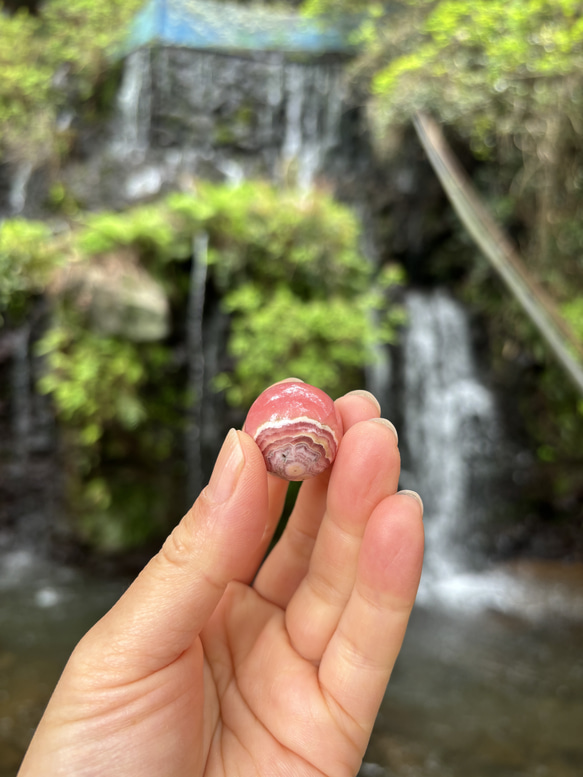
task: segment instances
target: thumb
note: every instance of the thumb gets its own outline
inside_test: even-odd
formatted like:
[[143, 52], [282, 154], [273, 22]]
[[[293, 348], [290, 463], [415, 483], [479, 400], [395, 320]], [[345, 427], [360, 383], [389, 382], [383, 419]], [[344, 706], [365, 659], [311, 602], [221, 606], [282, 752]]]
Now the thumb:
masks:
[[126, 670], [138, 676], [153, 672], [173, 661], [192, 644], [214, 611], [228, 583], [232, 580], [248, 582], [252, 579], [261, 560], [261, 542], [267, 521], [268, 505], [267, 474], [261, 453], [252, 439], [244, 433], [231, 430], [222, 447], [209, 482], [192, 507], [165, 542], [161, 550], [149, 563], [119, 601], [84, 639], [94, 642], [95, 637], [108, 652], [116, 655], [116, 663], [127, 661]]

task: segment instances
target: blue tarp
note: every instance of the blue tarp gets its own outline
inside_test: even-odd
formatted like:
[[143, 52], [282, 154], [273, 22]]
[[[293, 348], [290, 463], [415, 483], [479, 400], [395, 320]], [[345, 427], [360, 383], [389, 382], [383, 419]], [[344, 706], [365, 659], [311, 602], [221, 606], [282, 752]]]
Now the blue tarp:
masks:
[[283, 12], [265, 7], [245, 6], [208, 0], [150, 0], [136, 16], [130, 28], [130, 33], [124, 48], [125, 53], [145, 45], [153, 43], [219, 51], [278, 51], [317, 55], [325, 53], [351, 53], [353, 49], [349, 42], [349, 29], [317, 19], [308, 19], [297, 14]]

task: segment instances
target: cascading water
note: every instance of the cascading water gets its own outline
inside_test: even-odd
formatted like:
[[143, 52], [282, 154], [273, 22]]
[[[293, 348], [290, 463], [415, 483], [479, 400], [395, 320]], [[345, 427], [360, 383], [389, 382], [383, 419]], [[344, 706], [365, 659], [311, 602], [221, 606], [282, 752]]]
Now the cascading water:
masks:
[[317, 175], [323, 171], [326, 163], [326, 156], [330, 150], [340, 145], [339, 133], [343, 99], [342, 70], [340, 66], [305, 65], [289, 63], [285, 67], [285, 133], [281, 153], [284, 166], [294, 162], [297, 166], [296, 176], [299, 187], [305, 190], [313, 186]]
[[27, 198], [27, 190], [33, 171], [33, 163], [26, 161], [19, 165], [12, 180], [8, 199], [9, 215], [14, 216], [21, 214], [25, 209]]
[[138, 49], [129, 55], [126, 59], [121, 86], [117, 98], [117, 121], [116, 134], [113, 144], [113, 152], [120, 157], [132, 157], [139, 160], [144, 156], [149, 144], [150, 119], [151, 111], [151, 88], [150, 53], [148, 49]]
[[344, 135], [352, 131], [343, 126], [346, 104], [342, 63], [333, 61], [291, 62], [282, 54], [266, 53], [256, 58], [241, 58], [225, 54], [168, 47], [138, 49], [126, 57], [109, 152], [116, 162], [114, 169], [119, 193], [131, 202], [157, 193], [167, 186], [175, 188], [193, 177], [221, 176], [235, 184], [247, 177], [263, 177], [310, 189], [319, 176], [344, 170], [353, 173], [358, 165], [350, 140], [346, 145]]
[[502, 566], [489, 566], [480, 553], [482, 537], [498, 506], [494, 498], [503, 445], [493, 393], [480, 381], [473, 350], [467, 313], [446, 291], [438, 289], [431, 292], [409, 292], [406, 303], [409, 324], [402, 343], [402, 441], [404, 463], [402, 485], [420, 491], [425, 507], [426, 554], [418, 602], [422, 604], [443, 604], [451, 611], [493, 609], [536, 619], [547, 616], [550, 611], [579, 619], [583, 613], [583, 597], [566, 595], [563, 587], [551, 588], [543, 583], [518, 577]]
[[448, 577], [468, 567], [468, 544], [473, 532], [479, 531], [486, 506], [485, 496], [492, 473], [492, 457], [498, 442], [496, 411], [493, 396], [478, 378], [466, 314], [462, 306], [444, 291], [438, 290], [430, 293], [412, 292], [407, 297], [409, 324], [403, 343], [403, 418], [406, 467], [404, 480], [421, 493], [424, 500], [426, 513], [427, 550], [424, 575], [428, 582]]

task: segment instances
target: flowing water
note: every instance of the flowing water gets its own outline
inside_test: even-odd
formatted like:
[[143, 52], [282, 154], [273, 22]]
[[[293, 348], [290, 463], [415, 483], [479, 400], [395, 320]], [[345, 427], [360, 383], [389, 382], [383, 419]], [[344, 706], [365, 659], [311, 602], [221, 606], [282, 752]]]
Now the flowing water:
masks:
[[474, 358], [466, 312], [446, 292], [411, 293], [407, 301], [409, 328], [404, 341], [403, 396], [403, 439], [409, 469], [404, 474], [405, 484], [418, 489], [425, 499], [426, 557], [421, 586], [405, 642], [375, 727], [366, 760], [383, 768], [376, 773], [404, 777], [576, 777], [583, 767], [583, 567], [527, 562], [487, 567], [471, 548], [471, 534], [482, 529], [488, 510], [495, 510], [495, 501], [487, 497], [494, 482], [493, 453], [502, 445], [494, 397], [480, 380]]
[[[499, 610], [489, 609], [416, 606], [405, 641], [377, 721], [366, 760], [383, 765], [386, 774], [402, 777], [572, 777], [580, 776], [583, 763], [583, 616], [583, 576], [579, 571], [577, 580], [564, 568], [538, 570], [522, 571], [534, 583], [529, 599], [534, 600], [543, 587], [540, 580], [544, 578], [556, 598], [561, 590], [561, 600], [570, 602], [570, 609], [578, 609], [578, 619], [563, 618], [553, 613], [552, 597], [546, 597], [546, 612], [536, 619], [513, 616]], [[522, 580], [522, 575], [508, 572], [508, 580]]]
[[468, 566], [467, 546], [489, 510], [488, 489], [493, 473], [493, 453], [501, 446], [494, 398], [478, 376], [466, 314], [462, 306], [442, 289], [430, 293], [410, 292], [407, 298], [408, 326], [403, 345], [403, 442], [406, 449], [406, 469], [404, 476], [423, 497], [427, 517], [427, 553], [424, 571], [425, 579], [443, 581]]
[[125, 581], [97, 579], [49, 562], [29, 548], [3, 553], [0, 557], [0, 777], [14, 777], [31, 736], [70, 652], [78, 640], [113, 603], [125, 588]]
[[14, 176], [9, 194], [9, 216], [15, 216], [21, 214], [25, 208], [27, 196], [27, 190], [33, 170], [33, 165], [27, 161], [19, 165]]

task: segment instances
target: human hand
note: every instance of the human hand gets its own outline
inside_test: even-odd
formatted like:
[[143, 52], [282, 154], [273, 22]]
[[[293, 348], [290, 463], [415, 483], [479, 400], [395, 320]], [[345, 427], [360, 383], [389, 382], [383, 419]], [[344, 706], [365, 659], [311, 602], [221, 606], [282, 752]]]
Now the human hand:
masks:
[[296, 505], [280, 540], [258, 570], [279, 520], [288, 484], [267, 473], [259, 450], [249, 435], [231, 430], [219, 455], [208, 487], [117, 604], [85, 635], [70, 658], [21, 766], [19, 777], [98, 777], [198, 777], [202, 775], [274, 775], [349, 777], [358, 771], [384, 691], [400, 648], [419, 582], [423, 549], [422, 507], [412, 493], [398, 494], [399, 457], [395, 432], [379, 419], [376, 401], [365, 392], [354, 392], [336, 400], [346, 430], [332, 469], [302, 484]]

